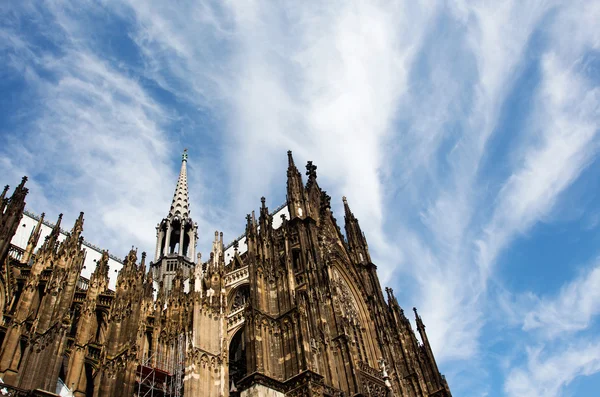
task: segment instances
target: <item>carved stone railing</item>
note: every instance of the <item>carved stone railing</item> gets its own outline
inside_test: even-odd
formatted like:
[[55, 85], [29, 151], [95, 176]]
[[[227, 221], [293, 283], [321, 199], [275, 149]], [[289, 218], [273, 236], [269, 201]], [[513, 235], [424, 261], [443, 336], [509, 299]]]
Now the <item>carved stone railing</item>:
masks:
[[76, 303], [83, 303], [85, 300], [86, 296], [86, 292], [84, 291], [76, 291], [74, 295], [73, 302]]
[[246, 310], [247, 305], [243, 305], [231, 313], [227, 316], [227, 329], [230, 330], [244, 323], [245, 319], [244, 314], [245, 308]]
[[241, 280], [248, 278], [248, 266], [246, 266], [241, 268], [237, 269], [232, 272], [225, 275], [225, 284], [226, 286], [230, 286], [236, 283]]
[[24, 396], [22, 397], [30, 396], [31, 391], [29, 390], [21, 389], [14, 386], [9, 385], [2, 383], [0, 383], [0, 395], [5, 396], [15, 397], [19, 397]]
[[327, 397], [346, 397], [345, 393], [341, 390], [335, 388], [325, 384], [323, 386], [323, 395]]
[[296, 286], [300, 286], [304, 284], [305, 282], [305, 275], [303, 272], [299, 272], [295, 274], [295, 280]]
[[99, 361], [101, 357], [102, 347], [98, 345], [94, 344], [90, 344], [86, 347], [88, 348], [87, 356], [97, 362]]
[[78, 289], [85, 291], [88, 289], [89, 285], [89, 279], [86, 278], [82, 276], [80, 276], [76, 286], [77, 286]]
[[358, 361], [358, 368], [362, 371], [374, 377], [383, 379], [380, 371], [376, 369], [371, 367], [370, 365], [362, 361]]
[[359, 371], [359, 390], [364, 395], [375, 397], [386, 397], [388, 392], [387, 388], [384, 382], [381, 372], [377, 369], [370, 367], [366, 362], [359, 361], [357, 364]]
[[111, 294], [107, 294], [108, 291], [99, 296], [97, 305], [99, 306], [106, 307], [108, 307], [107, 308], [111, 306], [113, 299], [113, 295]]
[[8, 252], [9, 257], [20, 262], [22, 257], [24, 253], [24, 249], [21, 248], [11, 244], [9, 248], [9, 254]]

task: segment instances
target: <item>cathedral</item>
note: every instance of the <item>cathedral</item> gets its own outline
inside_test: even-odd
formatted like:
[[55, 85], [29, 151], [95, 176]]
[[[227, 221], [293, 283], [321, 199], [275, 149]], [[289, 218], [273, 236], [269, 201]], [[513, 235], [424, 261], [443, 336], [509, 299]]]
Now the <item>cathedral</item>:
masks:
[[[421, 318], [414, 309], [418, 337], [390, 288], [382, 289], [361, 227], [344, 196], [344, 234], [330, 208], [331, 197], [317, 184], [317, 167], [308, 161], [305, 181], [288, 151], [286, 203], [271, 212], [262, 197], [259, 211], [247, 215], [243, 234], [225, 246], [222, 233], [215, 232], [211, 253], [204, 258], [195, 250], [199, 226], [191, 219], [187, 181], [187, 154], [185, 150], [170, 210], [156, 226], [156, 247], [150, 258], [133, 248], [121, 261], [83, 241], [84, 217], [82, 212], [68, 233], [60, 229], [62, 214], [54, 225], [47, 223], [42, 215], [28, 230], [24, 218], [33, 219], [25, 210], [26, 176], [11, 195], [7, 185], [0, 196], [0, 311], [0, 394], [16, 396], [133, 396], [348, 397], [352, 396], [395, 397], [451, 396], [447, 381], [440, 373]], [[15, 237], [22, 230], [27, 229], [28, 238], [20, 239]]]

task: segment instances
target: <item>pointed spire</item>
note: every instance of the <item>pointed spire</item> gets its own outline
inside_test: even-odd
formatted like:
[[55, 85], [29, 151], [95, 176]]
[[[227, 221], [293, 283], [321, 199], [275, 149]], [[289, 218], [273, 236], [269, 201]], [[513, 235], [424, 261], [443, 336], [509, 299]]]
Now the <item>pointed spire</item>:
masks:
[[9, 185], [5, 185], [2, 192], [0, 196], [0, 202], [2, 202], [6, 199], [6, 195], [10, 187]]
[[28, 263], [32, 256], [36, 246], [37, 246], [41, 233], [41, 227], [44, 221], [45, 213], [42, 213], [36, 225], [32, 231], [30, 236], [28, 242], [27, 246], [22, 258], [23, 263]]
[[84, 218], [84, 212], [80, 212], [79, 216], [75, 222], [70, 235], [78, 239], [81, 234], [83, 230]]
[[288, 159], [288, 170], [293, 168], [294, 169], [296, 168], [294, 162], [291, 149], [287, 151]]
[[145, 266], [146, 258], [147, 255], [145, 251], [141, 253], [141, 262], [139, 268], [143, 275], [146, 271], [146, 264]]
[[149, 271], [146, 275], [144, 279], [144, 295], [147, 297], [152, 298], [154, 294], [154, 290], [153, 273], [152, 271]]
[[128, 274], [132, 274], [136, 273], [137, 267], [136, 263], [137, 261], [137, 249], [132, 246], [130, 251], [123, 262], [123, 266], [119, 272], [117, 278], [117, 284], [119, 284], [119, 280], [124, 277]]
[[187, 157], [188, 159], [187, 149], [185, 149], [182, 155], [182, 162], [180, 172], [175, 191], [169, 214], [169, 217], [173, 217], [177, 216], [184, 219], [189, 217], [189, 202], [187, 180]]
[[259, 217], [260, 232], [264, 235], [270, 231], [272, 227], [272, 217], [269, 213], [268, 207], [266, 205], [266, 200], [264, 196], [261, 199], [261, 207]]
[[396, 305], [398, 304], [394, 294], [392, 288], [386, 287], [385, 290], [388, 296], [388, 304], [391, 305]]
[[81, 235], [83, 228], [84, 219], [83, 217], [84, 213], [81, 211], [79, 217], [77, 218], [71, 231], [61, 245], [61, 249], [79, 249], [83, 241], [83, 237]]
[[61, 225], [63, 214], [61, 213], [58, 217], [57, 221], [50, 233], [45, 239], [44, 243], [41, 250], [53, 250], [57, 243], [60, 235], [61, 229]]
[[18, 218], [17, 222], [19, 222], [22, 212], [25, 206], [25, 198], [29, 190], [23, 186], [27, 183], [28, 177], [24, 176], [21, 182], [14, 191], [10, 198], [6, 198], [6, 194], [10, 186], [6, 185], [3, 191], [0, 202], [0, 218], [2, 218], [5, 225], [10, 222], [7, 222], [9, 218]]
[[344, 215], [345, 223], [346, 237], [351, 251], [356, 255], [356, 259], [359, 263], [370, 262], [370, 255], [368, 251], [368, 245], [360, 227], [359, 222], [352, 212], [348, 204], [348, 201], [344, 195], [342, 199], [344, 205], [345, 217]]
[[307, 171], [306, 172], [307, 177], [308, 175], [307, 188], [307, 189], [316, 182], [317, 176], [316, 169], [317, 171], [317, 166], [313, 164], [313, 162], [312, 161], [308, 161], [306, 167]]
[[8, 191], [10, 186], [9, 185], [5, 185], [1, 195], [0, 196], [0, 219], [1, 217], [1, 216], [4, 212], [6, 206], [8, 202], [8, 200], [6, 197], [6, 195]]
[[412, 308], [415, 314], [417, 328], [421, 337], [421, 341], [424, 349], [427, 356], [428, 362], [427, 364], [431, 366], [431, 373], [434, 378], [433, 380], [435, 385], [439, 388], [444, 387], [445, 381], [439, 371], [427, 334], [425, 330], [425, 326], [421, 318], [418, 314], [416, 308]]
[[422, 338], [425, 330], [425, 326], [423, 322], [421, 317], [418, 314], [416, 307], [413, 307], [413, 310], [415, 314], [415, 319], [417, 326], [417, 328], [421, 334]]
[[297, 217], [304, 218], [306, 215], [304, 187], [301, 174], [295, 166], [291, 151], [288, 151], [287, 189], [287, 204], [290, 215], [290, 221]]
[[90, 278], [93, 279], [100, 279], [104, 278], [108, 280], [109, 266], [108, 264], [109, 260], [109, 255], [107, 250], [104, 250], [100, 259], [96, 264], [96, 267]]
[[391, 309], [396, 321], [410, 328], [410, 322], [406, 317], [403, 310], [400, 306], [393, 292], [393, 288], [386, 287], [385, 289], [388, 296], [388, 304]]
[[223, 255], [224, 250], [223, 241], [223, 233], [215, 230], [215, 235], [212, 248], [211, 255], [210, 267], [211, 271], [218, 271]]

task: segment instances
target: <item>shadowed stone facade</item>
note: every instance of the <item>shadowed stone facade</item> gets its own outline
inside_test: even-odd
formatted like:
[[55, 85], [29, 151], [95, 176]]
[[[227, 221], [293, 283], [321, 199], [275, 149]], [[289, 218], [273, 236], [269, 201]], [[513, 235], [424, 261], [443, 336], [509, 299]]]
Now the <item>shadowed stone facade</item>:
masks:
[[42, 246], [35, 253], [42, 217], [20, 255], [11, 255], [11, 241], [23, 212], [26, 198], [25, 177], [10, 198], [6, 187], [1, 195], [0, 228], [0, 262], [2, 266], [0, 308], [3, 315], [0, 330], [0, 376], [13, 395], [47, 395], [63, 386], [76, 396], [266, 396], [270, 397], [333, 396], [451, 396], [448, 386], [438, 369], [421, 317], [415, 312], [420, 342], [390, 288], [382, 291], [364, 234], [348, 203], [343, 197], [345, 236], [331, 212], [329, 195], [319, 187], [315, 165], [308, 161], [306, 184], [288, 151], [287, 204], [271, 214], [263, 197], [257, 216], [254, 211], [246, 217], [245, 234], [226, 247], [221, 233], [216, 232], [212, 249], [206, 262], [195, 251], [199, 226], [191, 220], [187, 184], [187, 151], [183, 154], [181, 170], [169, 214], [158, 225], [154, 260], [146, 265], [146, 254], [132, 249], [124, 260], [113, 290], [109, 289], [108, 252], [103, 254], [89, 280], [80, 278], [86, 252], [82, 246], [83, 212], [79, 216], [67, 237], [59, 243], [61, 216]]

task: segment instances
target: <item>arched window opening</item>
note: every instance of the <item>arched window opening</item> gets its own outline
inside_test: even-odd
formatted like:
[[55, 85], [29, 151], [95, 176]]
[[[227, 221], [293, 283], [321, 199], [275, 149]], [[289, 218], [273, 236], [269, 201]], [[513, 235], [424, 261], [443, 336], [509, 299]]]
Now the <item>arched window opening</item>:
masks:
[[178, 253], [180, 239], [181, 227], [181, 222], [176, 220], [171, 223], [171, 231], [170, 240], [169, 254]]
[[189, 252], [190, 238], [188, 233], [187, 232], [184, 236], [184, 240], [181, 254], [182, 256], [189, 257]]
[[163, 235], [161, 239], [160, 244], [159, 256], [161, 256], [164, 254], [165, 250], [166, 236], [166, 232], [163, 232]]
[[294, 273], [296, 273], [302, 270], [300, 254], [300, 250], [296, 249], [295, 248], [292, 252], [293, 268]]
[[86, 392], [85, 396], [92, 396], [94, 392], [94, 385], [93, 368], [91, 364], [89, 363], [85, 363], [85, 371], [86, 387], [85, 385]]
[[234, 312], [243, 307], [248, 303], [250, 294], [249, 285], [246, 284], [241, 286], [236, 289], [232, 299], [231, 307], [230, 312]]
[[346, 282], [336, 269], [334, 270], [332, 283], [335, 288], [335, 294], [334, 301], [336, 306], [336, 310], [341, 316], [345, 326], [352, 339], [352, 343], [355, 345], [359, 361], [369, 363], [369, 356], [363, 333], [364, 331], [363, 324], [361, 324], [357, 302]]
[[80, 308], [76, 307], [73, 318], [69, 334], [69, 336], [74, 338], [76, 335], [79, 322], [80, 318]]
[[229, 384], [230, 396], [234, 397], [239, 396], [237, 386], [242, 378], [246, 375], [246, 349], [245, 342], [244, 327], [236, 332], [231, 341], [229, 348]]
[[97, 310], [96, 313], [96, 319], [97, 325], [95, 338], [94, 339], [96, 344], [103, 344], [105, 341], [105, 337], [107, 329], [106, 316], [105, 312], [101, 311], [102, 310]]

